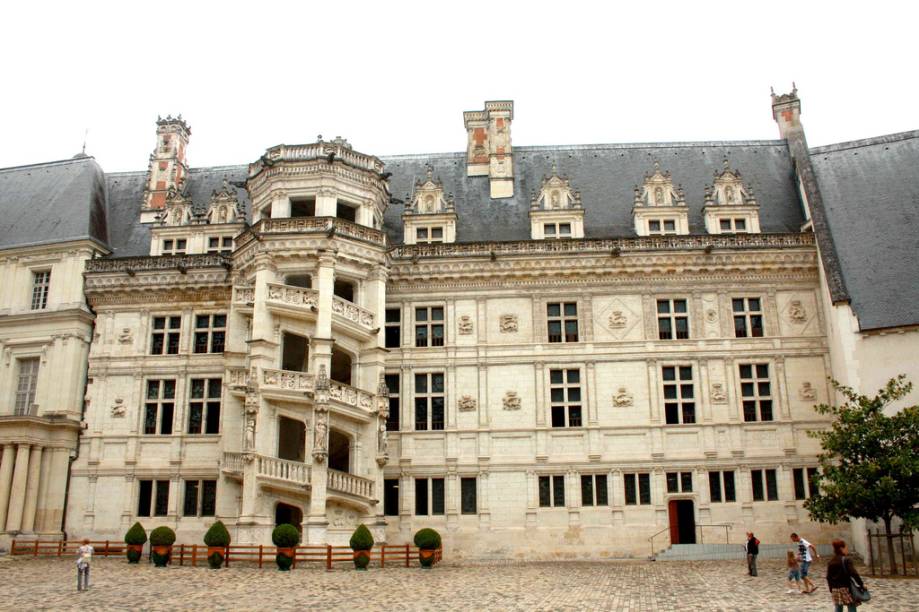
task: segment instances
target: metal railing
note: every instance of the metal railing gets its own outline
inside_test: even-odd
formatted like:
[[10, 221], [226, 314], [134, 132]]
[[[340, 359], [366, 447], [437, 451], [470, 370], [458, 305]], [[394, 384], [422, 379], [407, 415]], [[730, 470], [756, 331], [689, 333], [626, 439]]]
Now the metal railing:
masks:
[[[723, 528], [725, 535], [725, 543], [729, 543], [729, 530], [732, 529], [732, 525], [728, 524], [696, 524], [695, 527], [699, 534], [699, 544], [704, 544], [704, 535], [703, 528], [712, 527]], [[652, 535], [648, 539], [651, 550], [651, 559], [656, 555], [656, 550], [654, 544], [654, 540], [659, 536], [665, 533], [668, 535], [668, 542], [672, 543], [669, 533], [671, 528], [668, 526]]]

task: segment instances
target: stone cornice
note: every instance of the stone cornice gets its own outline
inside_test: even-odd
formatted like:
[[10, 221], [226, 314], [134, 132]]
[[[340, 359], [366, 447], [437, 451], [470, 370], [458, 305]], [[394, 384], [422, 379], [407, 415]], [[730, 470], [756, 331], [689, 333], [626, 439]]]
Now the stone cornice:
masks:
[[229, 257], [216, 254], [203, 254], [201, 255], [178, 255], [148, 256], [117, 258], [100, 258], [87, 261], [85, 271], [88, 277], [92, 274], [111, 273], [122, 273], [131, 276], [139, 272], [159, 270], [175, 270], [179, 271], [204, 268], [231, 268], [231, 262]]
[[127, 284], [106, 286], [100, 285], [87, 289], [87, 295], [90, 305], [94, 308], [108, 306], [164, 304], [177, 308], [184, 303], [217, 302], [228, 308], [231, 296], [231, 285], [215, 286], [223, 284], [216, 280], [209, 286], [198, 286], [176, 287], [168, 276], [156, 276], [147, 284]]

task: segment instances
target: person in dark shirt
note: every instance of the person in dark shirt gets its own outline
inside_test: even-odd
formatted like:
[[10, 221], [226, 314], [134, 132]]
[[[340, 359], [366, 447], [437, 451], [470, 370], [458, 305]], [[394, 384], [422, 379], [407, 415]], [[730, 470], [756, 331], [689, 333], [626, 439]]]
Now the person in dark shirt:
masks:
[[748, 572], [750, 576], [757, 576], [756, 558], [758, 554], [759, 541], [752, 532], [747, 532], [747, 541], [745, 547], [748, 566]]
[[847, 607], [847, 612], [855, 612], [856, 607], [862, 603], [853, 597], [849, 587], [853, 579], [859, 587], [864, 589], [864, 584], [848, 554], [847, 546], [844, 540], [837, 539], [832, 542], [834, 556], [827, 566], [826, 575], [828, 586], [831, 593], [836, 612], [843, 612], [843, 606]]

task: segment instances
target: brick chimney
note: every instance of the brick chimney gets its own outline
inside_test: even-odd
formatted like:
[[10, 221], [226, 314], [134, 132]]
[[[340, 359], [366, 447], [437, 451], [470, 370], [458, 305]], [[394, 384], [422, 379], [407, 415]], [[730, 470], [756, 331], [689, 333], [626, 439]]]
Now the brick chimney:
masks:
[[464, 124], [468, 133], [467, 150], [467, 176], [488, 176], [490, 183], [490, 198], [505, 198], [512, 197], [514, 193], [513, 164], [511, 137], [511, 123], [513, 119], [513, 101], [486, 101], [484, 111], [464, 111]]
[[797, 134], [803, 132], [803, 127], [800, 121], [801, 104], [797, 94], [797, 89], [793, 82], [793, 88], [791, 93], [777, 95], [773, 90], [771, 94], [773, 118], [777, 122], [779, 129], [780, 137], [784, 139], [788, 139], [790, 134]]
[[168, 115], [165, 119], [158, 117], [156, 134], [157, 138], [156, 148], [150, 157], [142, 211], [142, 222], [152, 222], [155, 218], [156, 212], [164, 207], [169, 189], [181, 192], [188, 173], [188, 167], [186, 161], [186, 151], [191, 130], [180, 114], [177, 118]]

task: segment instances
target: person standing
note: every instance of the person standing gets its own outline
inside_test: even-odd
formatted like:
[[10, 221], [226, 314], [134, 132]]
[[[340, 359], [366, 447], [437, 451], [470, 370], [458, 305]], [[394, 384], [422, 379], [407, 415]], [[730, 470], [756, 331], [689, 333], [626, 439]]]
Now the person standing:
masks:
[[757, 576], [756, 558], [759, 552], [758, 547], [760, 542], [754, 535], [752, 532], [746, 532], [747, 540], [745, 547], [748, 567], [748, 574], [751, 576]]
[[788, 573], [787, 575], [788, 587], [787, 594], [798, 592], [799, 593], [803, 593], [801, 586], [799, 558], [796, 551], [789, 550], [787, 553], [787, 558], [786, 560]]
[[84, 538], [80, 546], [77, 551], [77, 572], [78, 570], [77, 581], [78, 591], [89, 590], [90, 566], [94, 550], [88, 539]]
[[835, 612], [843, 612], [843, 606], [847, 606], [847, 612], [854, 612], [862, 602], [854, 598], [850, 589], [853, 580], [862, 590], [866, 587], [848, 555], [847, 545], [844, 540], [837, 539], [832, 542], [834, 556], [827, 566], [826, 578], [835, 608]]
[[812, 593], [817, 590], [816, 585], [809, 579], [809, 568], [813, 560], [820, 557], [815, 548], [811, 543], [801, 537], [796, 533], [791, 533], [791, 540], [797, 545], [798, 551], [801, 561], [800, 571], [804, 589], [803, 593]]

